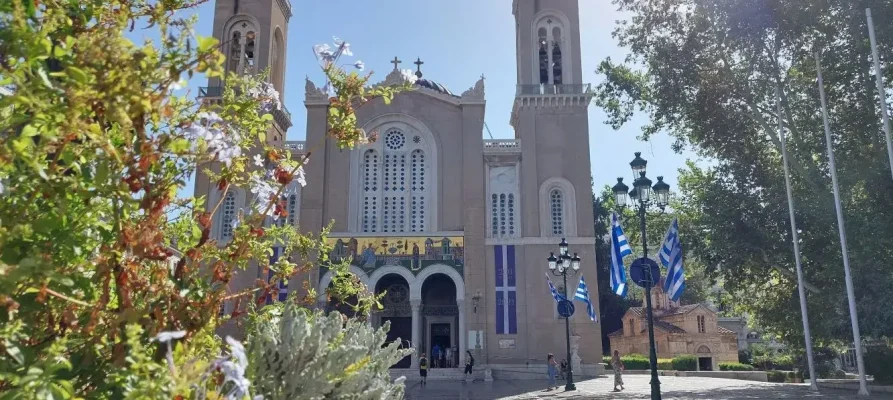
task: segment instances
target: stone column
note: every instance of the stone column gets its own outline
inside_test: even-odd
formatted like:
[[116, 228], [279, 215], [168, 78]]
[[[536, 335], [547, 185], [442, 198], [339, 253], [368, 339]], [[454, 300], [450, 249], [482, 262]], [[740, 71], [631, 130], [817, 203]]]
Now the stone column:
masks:
[[420, 332], [421, 319], [420, 315], [421, 307], [421, 300], [410, 300], [412, 312], [412, 345], [416, 351], [411, 358], [411, 369], [417, 369], [419, 365], [419, 356], [422, 351], [420, 337], [421, 337]]
[[464, 299], [458, 299], [457, 302], [459, 315], [458, 330], [459, 344], [458, 348], [459, 356], [458, 354], [459, 366], [460, 368], [464, 368], [467, 345], [466, 343], [467, 337], [465, 315], [465, 306]]

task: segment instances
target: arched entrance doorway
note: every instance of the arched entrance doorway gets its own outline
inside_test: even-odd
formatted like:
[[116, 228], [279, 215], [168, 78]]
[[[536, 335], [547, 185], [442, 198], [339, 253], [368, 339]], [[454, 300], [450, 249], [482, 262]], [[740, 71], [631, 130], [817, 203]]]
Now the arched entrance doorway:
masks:
[[423, 344], [422, 349], [429, 354], [434, 367], [458, 367], [459, 361], [459, 308], [457, 302], [457, 289], [453, 279], [444, 274], [436, 273], [426, 278], [422, 284], [421, 290], [422, 304], [422, 320], [423, 334], [421, 340]]
[[702, 345], [697, 349], [698, 365], [698, 371], [712, 371], [713, 369], [712, 357], [711, 350], [706, 345]]
[[[410, 339], [412, 335], [412, 310], [410, 304], [410, 289], [409, 284], [403, 276], [396, 274], [387, 274], [378, 279], [375, 285], [375, 294], [385, 294], [381, 301], [383, 309], [374, 313], [374, 323], [378, 326], [382, 326], [386, 323], [390, 322], [390, 328], [387, 334], [387, 342], [391, 343], [399, 339], [403, 348], [411, 347]], [[411, 363], [411, 357], [407, 355], [391, 368], [409, 368]]]

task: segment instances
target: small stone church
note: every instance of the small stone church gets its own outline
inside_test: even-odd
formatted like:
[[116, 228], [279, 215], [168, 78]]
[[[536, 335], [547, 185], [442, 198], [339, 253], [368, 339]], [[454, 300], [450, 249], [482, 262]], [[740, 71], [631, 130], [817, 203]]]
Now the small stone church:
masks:
[[[588, 108], [593, 96], [589, 83], [583, 83], [578, 0], [515, 0], [504, 4], [516, 19], [517, 82], [511, 114], [505, 116], [515, 130], [512, 139], [485, 140], [484, 118], [487, 101], [484, 77], [456, 93], [425, 74], [422, 60], [415, 60], [416, 89], [397, 95], [389, 105], [375, 99], [358, 111], [358, 125], [368, 132], [378, 132], [378, 141], [350, 150], [341, 150], [326, 136], [328, 101], [323, 82], [302, 81], [300, 85], [284, 85], [286, 40], [292, 9], [289, 0], [216, 0], [213, 32], [227, 55], [227, 70], [242, 73], [271, 69], [270, 81], [284, 98], [302, 87], [308, 124], [293, 130], [289, 110], [276, 110], [268, 142], [301, 155], [315, 148], [306, 170], [307, 187], [296, 187], [286, 202], [289, 217], [275, 223], [293, 224], [306, 233], [317, 234], [333, 222], [329, 237], [333, 258], [350, 260], [352, 272], [375, 293], [387, 292], [383, 308], [369, 318], [375, 326], [390, 321], [389, 341], [399, 339], [430, 355], [433, 345], [451, 350], [447, 365], [462, 366], [469, 349], [479, 365], [535, 366], [539, 374], [548, 353], [562, 354], [565, 349], [565, 321], [558, 314], [544, 278], [549, 255], [565, 237], [572, 252], [582, 257], [581, 275], [596, 283]], [[601, 360], [601, 329], [579, 309], [571, 318], [571, 332], [583, 363], [595, 369]], [[240, 188], [227, 192], [211, 233], [220, 244], [231, 240], [235, 216], [252, 201], [250, 191]], [[322, 265], [307, 276], [298, 277], [280, 289], [280, 300], [307, 281], [320, 293], [319, 308], [332, 309], [324, 294], [333, 277]], [[208, 196], [207, 205], [217, 204], [222, 194], [204, 173], [196, 177], [195, 194]], [[232, 293], [250, 287], [263, 275], [255, 267], [235, 276], [229, 289]], [[213, 77], [200, 92], [205, 101], [221, 101], [223, 81]], [[399, 83], [401, 59], [393, 58], [394, 68], [380, 84]], [[417, 366], [417, 354], [400, 362], [399, 367]], [[591, 285], [592, 306], [598, 309], [597, 285]], [[291, 76], [291, 82], [307, 74], [305, 70]], [[231, 313], [235, 303], [226, 303], [224, 313]], [[306, 140], [286, 141], [287, 133]], [[567, 280], [573, 290], [579, 276]], [[288, 256], [275, 249], [273, 257]]]
[[[705, 371], [718, 370], [719, 362], [738, 362], [738, 342], [736, 333], [719, 325], [716, 312], [704, 304], [682, 305], [670, 300], [667, 294], [662, 290], [663, 282], [652, 289], [652, 296], [655, 344], [658, 358], [671, 358], [684, 354], [695, 355], [698, 359], [698, 370]], [[649, 342], [646, 307], [630, 307], [623, 317], [623, 328], [608, 334], [611, 349], [619, 351], [621, 355], [638, 354], [649, 356]]]

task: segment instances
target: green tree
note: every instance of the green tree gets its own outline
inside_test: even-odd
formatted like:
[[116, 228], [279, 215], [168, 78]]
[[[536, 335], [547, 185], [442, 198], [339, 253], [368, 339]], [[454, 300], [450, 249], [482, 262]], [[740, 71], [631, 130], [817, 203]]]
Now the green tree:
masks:
[[[630, 306], [642, 306], [644, 301], [644, 289], [638, 286], [628, 278], [628, 288], [627, 298], [621, 298], [612, 292], [610, 280], [611, 257], [610, 238], [611, 216], [616, 209], [616, 202], [611, 188], [606, 186], [593, 199], [593, 207], [595, 220], [596, 252], [599, 275], [600, 310], [604, 353], [609, 354], [609, 343], [607, 335], [622, 328], [621, 318]], [[646, 231], [650, 258], [658, 260], [657, 253], [665, 238], [666, 231], [674, 217], [679, 217], [680, 236], [685, 253], [684, 260], [686, 287], [680, 300], [681, 304], [695, 304], [707, 301], [715, 280], [708, 274], [704, 264], [688, 246], [696, 246], [696, 235], [691, 234], [686, 224], [688, 217], [674, 208], [680, 204], [675, 196], [664, 212], [653, 207], [646, 211]], [[620, 213], [625, 234], [633, 250], [633, 255], [625, 258], [624, 262], [629, 274], [629, 267], [634, 259], [641, 257], [642, 253], [640, 220], [636, 210], [626, 207]], [[661, 268], [662, 274], [665, 275], [666, 269]]]
[[[631, 52], [624, 64], [606, 60], [597, 69], [606, 79], [598, 87], [597, 104], [608, 112], [608, 123], [615, 127], [623, 126], [636, 111], [646, 114], [650, 121], [642, 130], [643, 139], [663, 130], [677, 139], [673, 149], [692, 148], [700, 155], [717, 161], [713, 166], [698, 166], [690, 162], [680, 176], [680, 211], [692, 217], [687, 223], [696, 245], [689, 247], [723, 283], [740, 308], [750, 313], [759, 325], [795, 343], [802, 334], [777, 126], [780, 118], [788, 130], [788, 144], [805, 278], [817, 290], [809, 292], [809, 309], [824, 316], [810, 320], [816, 341], [852, 340], [844, 286], [842, 266], [816, 83], [814, 49], [821, 49], [831, 125], [847, 225], [856, 299], [863, 335], [881, 337], [893, 334], [893, 310], [886, 306], [886, 292], [893, 282], [892, 270], [880, 266], [893, 264], [893, 188], [876, 104], [864, 10], [870, 6], [877, 22], [893, 20], [893, 2], [858, 0], [803, 1], [797, 0], [613, 0], [618, 9], [631, 15], [617, 26], [614, 37]], [[892, 24], [878, 23], [878, 38], [891, 37]], [[893, 47], [881, 43], [881, 59], [890, 58]], [[776, 87], [784, 110], [779, 116], [776, 111]], [[885, 72], [888, 83], [893, 77], [893, 69]]]
[[[222, 300], [261, 302], [278, 281], [319, 266], [316, 254], [328, 254], [322, 237], [300, 234], [294, 226], [274, 224], [285, 215], [282, 197], [291, 181], [304, 182], [302, 167], [308, 156], [292, 160], [290, 152], [266, 145], [265, 136], [280, 101], [265, 75], [229, 76], [221, 105], [205, 104], [175, 93], [182, 80], [200, 72], [209, 77], [222, 77], [223, 58], [214, 39], [192, 36], [195, 19], [176, 18], [176, 12], [197, 4], [186, 0], [9, 1], [0, 3], [0, 84], [13, 92], [0, 98], [0, 251], [0, 391], [12, 398], [169, 398], [192, 392], [198, 379], [233, 361], [216, 359], [222, 344], [213, 334]], [[408, 86], [367, 88], [369, 76], [343, 70], [336, 61], [349, 45], [341, 41], [334, 50], [316, 49], [332, 90], [328, 134], [343, 148], [365, 141], [366, 133], [356, 127], [355, 108], [375, 98], [387, 100]], [[241, 213], [230, 242], [218, 244], [210, 235], [211, 222], [221, 203], [206, 205], [203, 197], [176, 196], [195, 172], [205, 171], [224, 192], [237, 185], [254, 193], [249, 212]], [[251, 265], [273, 271], [273, 278], [241, 293], [225, 293], [232, 275]], [[376, 304], [376, 298], [348, 279], [340, 279], [331, 294], [346, 297], [357, 295], [356, 308], [363, 314]], [[225, 390], [242, 394], [244, 362], [223, 375]], [[138, 26], [156, 30], [161, 41], [135, 44], [124, 35]], [[294, 257], [271, 264], [268, 255], [275, 244]], [[341, 276], [348, 273], [345, 265], [328, 265]], [[232, 358], [241, 354], [237, 343], [230, 345]], [[201, 381], [216, 388], [216, 379]]]

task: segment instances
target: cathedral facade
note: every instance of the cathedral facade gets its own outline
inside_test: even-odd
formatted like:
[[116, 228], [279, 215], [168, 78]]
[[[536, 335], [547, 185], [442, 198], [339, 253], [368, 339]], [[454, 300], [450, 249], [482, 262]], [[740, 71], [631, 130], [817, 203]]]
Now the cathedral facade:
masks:
[[[332, 259], [351, 261], [351, 271], [376, 293], [385, 291], [384, 308], [370, 317], [373, 324], [391, 323], [390, 340], [400, 339], [431, 355], [434, 346], [444, 350], [443, 365], [463, 365], [467, 350], [473, 352], [477, 365], [542, 365], [550, 351], [560, 359], [565, 349], [565, 320], [559, 316], [546, 284], [547, 260], [563, 237], [583, 260], [580, 274], [596, 283], [595, 247], [590, 176], [588, 108], [592, 96], [588, 85], [582, 82], [578, 0], [515, 0], [510, 7], [516, 19], [517, 88], [510, 120], [516, 134], [513, 139], [484, 140], [486, 94], [484, 77], [462, 92], [453, 92], [424, 74], [419, 62], [414, 90], [398, 94], [388, 106], [376, 99], [358, 110], [359, 125], [366, 131], [377, 133], [378, 141], [345, 151], [326, 137], [328, 97], [321, 89], [324, 82], [303, 82], [307, 122], [305, 141], [284, 141], [291, 124], [288, 110], [279, 110], [268, 140], [299, 155], [313, 149], [306, 171], [307, 185], [287, 199], [288, 221], [302, 231], [317, 234], [331, 223]], [[284, 95], [283, 83], [285, 40], [291, 9], [287, 0], [250, 1], [217, 0], [214, 32], [228, 51], [228, 68], [271, 68], [271, 82]], [[601, 333], [599, 324], [590, 321], [583, 306], [571, 318], [571, 332], [583, 364], [601, 362]], [[227, 194], [211, 234], [225, 243], [238, 210], [248, 204], [250, 193], [238, 189]], [[323, 266], [287, 286], [300, 289], [305, 279], [322, 295], [332, 280], [331, 274]], [[210, 205], [220, 196], [205, 176], [196, 179], [196, 194], [207, 193]], [[236, 277], [230, 291], [250, 287], [261, 272], [247, 271]], [[402, 78], [395, 59], [393, 71], [380, 84], [397, 83]], [[212, 79], [203, 94], [211, 102], [221, 82]], [[598, 309], [597, 285], [589, 286], [594, 308]], [[417, 355], [401, 362], [400, 367], [416, 366]], [[580, 275], [567, 280], [572, 293]], [[318, 307], [332, 308], [321, 295]]]

